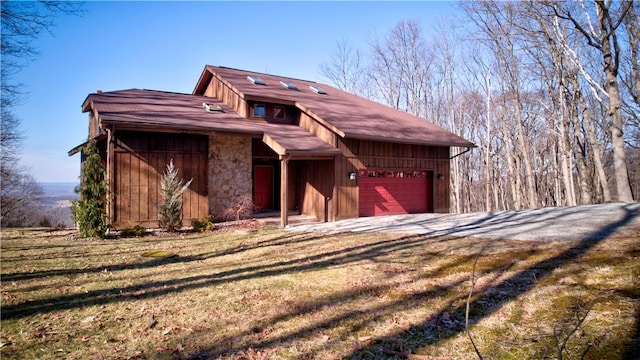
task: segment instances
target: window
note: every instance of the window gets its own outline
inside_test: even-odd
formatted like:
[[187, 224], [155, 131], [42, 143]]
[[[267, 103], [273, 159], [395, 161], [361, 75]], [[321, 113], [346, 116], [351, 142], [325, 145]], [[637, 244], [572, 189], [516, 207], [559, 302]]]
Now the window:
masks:
[[203, 108], [209, 112], [223, 112], [223, 110], [220, 106], [216, 104], [212, 104], [208, 103], [204, 102], [206, 103], [203, 103]]
[[266, 106], [263, 104], [254, 104], [253, 107], [253, 112], [252, 116], [254, 117], [261, 118], [265, 118], [266, 116]]
[[284, 120], [285, 118], [285, 107], [283, 106], [273, 106], [273, 118], [275, 119]]

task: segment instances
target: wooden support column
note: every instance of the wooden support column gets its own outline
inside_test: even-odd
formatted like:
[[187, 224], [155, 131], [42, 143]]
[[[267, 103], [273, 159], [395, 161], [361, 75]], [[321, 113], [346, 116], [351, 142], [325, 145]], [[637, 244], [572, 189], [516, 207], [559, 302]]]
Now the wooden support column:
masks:
[[281, 181], [280, 196], [281, 218], [281, 227], [285, 228], [288, 224], [288, 193], [289, 189], [288, 182], [288, 167], [289, 159], [290, 155], [285, 154], [280, 156], [281, 166]]
[[115, 126], [112, 128], [107, 128], [106, 157], [106, 170], [107, 192], [107, 210], [106, 208], [108, 223], [109, 225], [113, 225], [115, 218], [115, 175], [115, 165], [114, 160], [115, 153], [114, 149], [115, 143]]

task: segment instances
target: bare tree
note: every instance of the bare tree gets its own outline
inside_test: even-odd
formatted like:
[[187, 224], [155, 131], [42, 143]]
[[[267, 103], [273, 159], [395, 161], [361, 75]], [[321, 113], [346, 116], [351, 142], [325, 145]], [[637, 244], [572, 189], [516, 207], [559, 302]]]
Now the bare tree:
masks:
[[344, 39], [337, 42], [335, 51], [331, 59], [331, 63], [324, 63], [320, 65], [320, 72], [336, 86], [340, 89], [362, 96], [372, 96], [369, 84], [369, 80], [361, 51], [355, 48]]
[[574, 8], [564, 3], [552, 3], [555, 15], [560, 19], [570, 22], [578, 33], [582, 35], [586, 43], [600, 53], [604, 65], [603, 72], [605, 77], [604, 92], [608, 99], [608, 112], [610, 123], [617, 195], [619, 201], [628, 202], [633, 201], [628, 175], [625, 153], [625, 149], [622, 111], [621, 113], [622, 100], [620, 94], [618, 75], [620, 64], [621, 47], [618, 38], [618, 30], [632, 5], [632, 1], [622, 2], [617, 10], [611, 8], [613, 2], [608, 1], [596, 0], [593, 9], [596, 14], [597, 24], [593, 24], [589, 10], [584, 3], [580, 3], [582, 12], [577, 15]]
[[509, 107], [514, 121], [516, 139], [518, 147], [513, 149], [519, 154], [518, 160], [524, 165], [525, 191], [526, 195], [524, 199], [529, 207], [538, 207], [538, 195], [536, 189], [536, 183], [531, 156], [530, 145], [527, 141], [525, 119], [527, 114], [522, 110], [524, 84], [527, 80], [521, 65], [523, 63], [517, 37], [513, 34], [517, 30], [516, 26], [520, 21], [512, 3], [501, 3], [493, 1], [484, 2], [470, 2], [465, 4], [463, 8], [467, 14], [485, 36], [482, 40], [487, 43], [486, 50], [492, 52], [496, 61], [496, 75], [500, 77], [499, 81], [504, 93], [503, 105]]
[[406, 21], [399, 21], [383, 39], [377, 39], [371, 44], [373, 53], [372, 58], [372, 81], [386, 103], [390, 106], [410, 113], [417, 116], [424, 117], [425, 113], [424, 104], [425, 84], [430, 74], [430, 68], [433, 57], [427, 50], [426, 42], [423, 36], [420, 24], [415, 19]]
[[0, 44], [2, 56], [0, 70], [1, 74], [0, 111], [0, 178], [2, 218], [2, 226], [17, 226], [25, 224], [24, 219], [31, 211], [42, 191], [27, 170], [19, 166], [19, 154], [23, 136], [20, 129], [20, 119], [16, 117], [12, 109], [25, 95], [22, 90], [24, 86], [15, 82], [13, 78], [18, 72], [38, 55], [38, 50], [34, 47], [33, 42], [42, 32], [52, 30], [56, 14], [82, 14], [81, 3], [54, 1], [24, 2], [16, 1], [3, 1], [1, 8], [1, 29]]
[[33, 41], [43, 32], [51, 32], [55, 24], [55, 19], [58, 14], [79, 15], [83, 13], [82, 4], [77, 2], [55, 1], [35, 1], [31, 2], [13, 1], [3, 1], [1, 11], [2, 22], [1, 26], [2, 36], [0, 40], [0, 44], [2, 55], [1, 63], [2, 85], [2, 108], [14, 105], [23, 94], [21, 90], [21, 84], [14, 83], [12, 77], [25, 66], [39, 55], [38, 49], [33, 45]]
[[[625, 182], [623, 165], [637, 163], [640, 140], [640, 115], [638, 69], [638, 1], [611, 2], [580, 0], [574, 2], [490, 1], [459, 3], [468, 21], [455, 21], [426, 39], [416, 21], [400, 21], [385, 34], [371, 43], [371, 52], [365, 60], [379, 99], [391, 106], [421, 116], [478, 144], [478, 149], [451, 162], [451, 210], [458, 212], [585, 204], [612, 200], [617, 195], [619, 200], [630, 201], [619, 186]], [[632, 165], [626, 183], [636, 194], [640, 175]]]
[[624, 19], [624, 23], [628, 37], [629, 51], [630, 73], [627, 77], [623, 77], [622, 81], [627, 87], [635, 103], [640, 106], [640, 67], [639, 63], [640, 51], [640, 13], [640, 4], [636, 1], [632, 1], [627, 11], [626, 17]]
[[37, 224], [39, 214], [36, 210], [42, 194], [42, 189], [32, 176], [23, 171], [11, 171], [9, 175], [2, 178], [2, 183], [0, 187], [0, 225], [2, 228], [13, 227], [32, 226]]

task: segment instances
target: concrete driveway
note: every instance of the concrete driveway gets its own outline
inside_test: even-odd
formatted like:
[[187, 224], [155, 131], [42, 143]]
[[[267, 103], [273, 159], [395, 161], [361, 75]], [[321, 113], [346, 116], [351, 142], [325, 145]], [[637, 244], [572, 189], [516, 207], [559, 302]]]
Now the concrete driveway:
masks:
[[573, 241], [597, 239], [619, 234], [632, 235], [640, 235], [640, 203], [615, 203], [585, 206], [548, 208], [514, 211], [503, 211], [465, 214], [419, 214], [367, 217], [339, 221], [331, 223], [319, 223], [292, 225], [287, 228], [293, 231], [323, 232], [327, 233], [346, 232], [376, 232], [429, 235], [436, 236], [467, 236], [503, 240], [558, 240]]

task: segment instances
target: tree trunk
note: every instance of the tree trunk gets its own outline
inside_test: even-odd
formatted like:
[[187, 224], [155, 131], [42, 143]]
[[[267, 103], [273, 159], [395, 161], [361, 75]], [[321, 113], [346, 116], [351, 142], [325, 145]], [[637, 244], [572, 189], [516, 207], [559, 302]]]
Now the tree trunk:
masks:
[[560, 100], [562, 105], [560, 111], [558, 128], [560, 128], [560, 135], [558, 140], [559, 146], [560, 164], [565, 192], [565, 197], [566, 205], [571, 206], [576, 206], [576, 198], [572, 178], [572, 168], [570, 162], [570, 156], [569, 149], [571, 148], [568, 141], [568, 127], [564, 107], [565, 109], [563, 97], [561, 94]]
[[492, 211], [491, 198], [492, 173], [491, 146], [491, 97], [490, 78], [490, 74], [488, 71], [486, 78], [486, 87], [487, 91], [486, 104], [486, 122], [487, 144], [485, 152], [486, 179], [485, 194], [485, 207], [486, 211]]
[[629, 9], [625, 20], [631, 56], [630, 58], [631, 62], [631, 82], [630, 91], [636, 104], [640, 105], [640, 66], [638, 62], [639, 55], [640, 31], [640, 27], [638, 24], [639, 19], [635, 11], [634, 4], [632, 4]]
[[621, 100], [620, 96], [617, 76], [618, 72], [619, 49], [615, 32], [609, 12], [608, 4], [601, 0], [596, 2], [598, 13], [598, 19], [601, 33], [607, 35], [602, 41], [602, 46], [601, 50], [604, 62], [604, 72], [606, 77], [605, 88], [609, 98], [608, 110], [611, 121], [612, 147], [613, 152], [616, 187], [619, 202], [632, 202], [633, 198], [629, 182], [625, 153], [623, 131], [623, 121], [621, 111]]
[[602, 151], [599, 142], [597, 141], [595, 133], [592, 127], [592, 112], [588, 107], [580, 89], [579, 84], [577, 79], [577, 75], [571, 76], [570, 81], [575, 90], [574, 95], [582, 112], [582, 118], [584, 130], [586, 133], [588, 143], [592, 150], [592, 157], [600, 186], [602, 190], [604, 201], [609, 203], [611, 200], [611, 195], [609, 189], [605, 171], [602, 161]]

